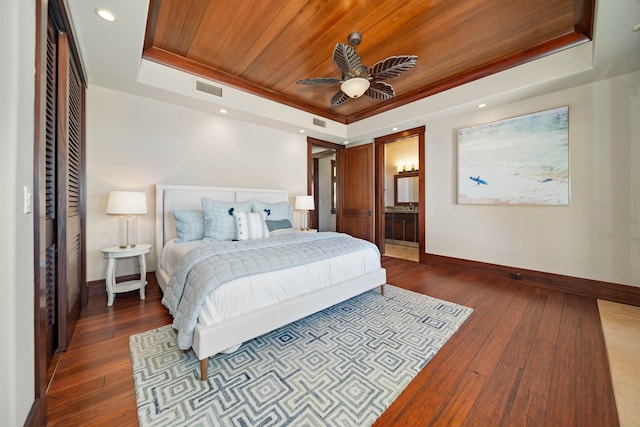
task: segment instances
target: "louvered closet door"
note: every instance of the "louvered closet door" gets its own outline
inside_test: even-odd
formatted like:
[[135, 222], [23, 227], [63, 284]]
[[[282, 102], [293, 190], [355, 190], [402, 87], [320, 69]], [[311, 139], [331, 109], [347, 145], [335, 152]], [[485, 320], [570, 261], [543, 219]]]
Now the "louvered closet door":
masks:
[[56, 33], [50, 21], [47, 32], [46, 55], [45, 134], [44, 142], [39, 144], [39, 206], [41, 206], [40, 221], [40, 241], [43, 242], [40, 257], [40, 264], [44, 271], [40, 272], [40, 295], [45, 297], [40, 300], [44, 329], [46, 358], [46, 367], [50, 363], [58, 344], [57, 339], [57, 318], [56, 287], [58, 270], [57, 263], [56, 167], [56, 133], [57, 67], [57, 52]]
[[82, 306], [84, 286], [83, 249], [84, 245], [83, 232], [83, 188], [82, 184], [84, 157], [82, 128], [83, 130], [83, 91], [76, 67], [70, 57], [67, 36], [63, 33], [58, 33], [58, 90], [57, 169], [57, 217], [59, 254], [58, 259], [58, 350], [65, 351], [70, 340]]

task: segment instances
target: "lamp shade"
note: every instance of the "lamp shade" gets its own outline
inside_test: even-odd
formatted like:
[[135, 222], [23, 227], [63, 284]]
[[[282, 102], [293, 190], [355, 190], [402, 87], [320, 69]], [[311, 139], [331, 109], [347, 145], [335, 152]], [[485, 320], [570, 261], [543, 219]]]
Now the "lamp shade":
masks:
[[370, 85], [370, 83], [367, 79], [359, 77], [355, 77], [344, 81], [341, 85], [341, 90], [351, 98], [357, 98], [361, 96], [366, 92]]
[[106, 213], [109, 214], [125, 215], [146, 214], [147, 212], [146, 193], [142, 192], [118, 191], [112, 191], [109, 195]]
[[315, 208], [313, 196], [305, 195], [307, 196], [296, 196], [295, 201], [295, 209], [298, 210], [314, 210]]

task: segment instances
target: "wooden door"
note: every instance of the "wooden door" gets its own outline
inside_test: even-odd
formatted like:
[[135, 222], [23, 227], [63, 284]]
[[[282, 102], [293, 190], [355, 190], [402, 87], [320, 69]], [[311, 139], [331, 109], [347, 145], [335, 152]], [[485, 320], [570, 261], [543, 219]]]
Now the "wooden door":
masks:
[[58, 346], [57, 277], [58, 273], [57, 212], [56, 186], [57, 180], [56, 150], [57, 124], [57, 35], [54, 26], [48, 17], [46, 4], [37, 3], [37, 53], [35, 90], [34, 145], [34, 293], [35, 302], [34, 323], [35, 338], [34, 342], [35, 364], [35, 398], [39, 405], [34, 417], [43, 417], [46, 410], [45, 390], [48, 383], [47, 369]]
[[44, 267], [44, 271], [41, 277], [41, 285], [42, 293], [45, 297], [41, 302], [44, 313], [44, 334], [46, 338], [46, 365], [48, 366], [58, 345], [57, 296], [56, 290], [58, 270], [57, 261], [58, 255], [57, 232], [57, 202], [56, 198], [57, 172], [56, 156], [57, 118], [57, 35], [52, 23], [48, 20], [46, 63], [46, 75], [45, 140], [40, 145], [39, 177], [41, 217], [42, 258]]
[[58, 351], [66, 350], [82, 307], [85, 295], [83, 257], [84, 236], [83, 231], [83, 169], [84, 161], [83, 138], [83, 89], [76, 66], [70, 55], [68, 40], [66, 33], [58, 33], [58, 96], [57, 161], [57, 207], [58, 269]]
[[366, 144], [337, 151], [338, 177], [338, 210], [337, 227], [338, 231], [373, 242], [375, 238], [374, 201], [373, 144]]
[[84, 168], [84, 113], [86, 80], [76, 48], [67, 36], [68, 20], [62, 0], [36, 1], [34, 132], [34, 339], [35, 390], [33, 404], [25, 425], [46, 425], [46, 387], [49, 381], [47, 370], [55, 352], [66, 350], [81, 309], [86, 305], [85, 239]]

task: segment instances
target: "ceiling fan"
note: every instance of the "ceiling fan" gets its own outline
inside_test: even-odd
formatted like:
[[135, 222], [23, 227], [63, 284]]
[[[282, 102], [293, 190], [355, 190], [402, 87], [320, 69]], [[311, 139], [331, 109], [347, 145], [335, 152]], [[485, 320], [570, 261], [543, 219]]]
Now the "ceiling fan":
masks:
[[350, 98], [358, 98], [364, 94], [374, 99], [386, 100], [395, 97], [395, 91], [391, 85], [381, 81], [398, 75], [412, 68], [417, 63], [417, 55], [393, 56], [377, 63], [370, 68], [362, 64], [361, 59], [356, 52], [356, 46], [362, 42], [362, 35], [358, 32], [353, 32], [348, 37], [349, 45], [342, 43], [337, 44], [333, 53], [333, 60], [342, 73], [342, 78], [314, 78], [298, 80], [297, 84], [317, 86], [341, 84], [340, 89], [331, 99], [331, 107], [341, 104]]

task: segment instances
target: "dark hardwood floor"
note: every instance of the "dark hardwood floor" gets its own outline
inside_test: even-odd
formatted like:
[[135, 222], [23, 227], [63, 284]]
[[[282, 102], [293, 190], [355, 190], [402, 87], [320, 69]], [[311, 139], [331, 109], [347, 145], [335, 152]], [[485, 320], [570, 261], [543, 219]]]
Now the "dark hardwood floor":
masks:
[[[383, 257], [383, 265], [387, 270], [388, 283], [474, 308], [472, 315], [378, 420], [375, 426], [459, 426], [619, 426], [605, 347], [596, 300], [537, 288], [513, 280], [498, 280], [469, 273], [431, 267], [396, 258]], [[139, 301], [137, 292], [119, 294], [113, 307], [106, 307], [106, 294], [92, 297], [76, 328], [68, 351], [59, 357], [57, 369], [47, 394], [48, 404], [47, 419], [50, 426], [99, 426], [103, 425], [134, 426], [138, 424], [128, 343], [129, 335], [170, 323], [170, 318], [160, 302], [161, 292], [153, 280], [147, 287], [147, 300]]]

